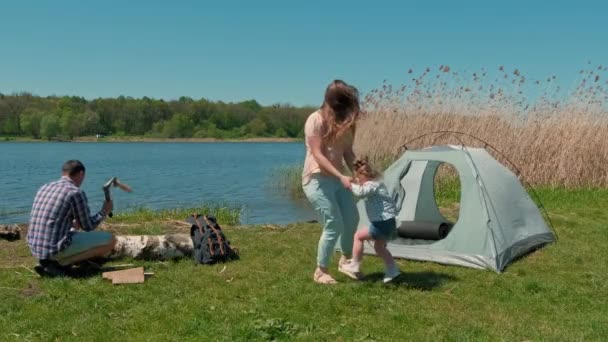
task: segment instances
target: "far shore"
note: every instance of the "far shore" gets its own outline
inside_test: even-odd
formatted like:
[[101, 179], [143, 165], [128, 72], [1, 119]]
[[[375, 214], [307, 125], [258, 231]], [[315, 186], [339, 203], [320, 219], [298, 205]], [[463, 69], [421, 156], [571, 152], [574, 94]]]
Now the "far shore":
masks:
[[43, 139], [36, 139], [29, 137], [0, 137], [0, 142], [53, 142], [106, 142], [110, 143], [115, 142], [175, 142], [179, 143], [188, 142], [198, 143], [203, 142], [253, 142], [251, 143], [263, 142], [282, 143], [297, 142], [302, 141], [302, 139], [292, 138], [268, 137], [245, 138], [239, 139], [227, 139], [205, 138], [164, 138], [142, 137], [108, 137], [98, 138], [94, 136], [85, 136], [72, 139], [53, 139], [49, 140]]

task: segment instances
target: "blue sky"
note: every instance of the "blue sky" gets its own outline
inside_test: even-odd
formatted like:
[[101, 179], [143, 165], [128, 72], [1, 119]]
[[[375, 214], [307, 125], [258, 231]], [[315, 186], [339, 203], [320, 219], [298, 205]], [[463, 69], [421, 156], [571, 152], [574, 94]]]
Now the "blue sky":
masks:
[[556, 75], [566, 87], [575, 80], [578, 70], [590, 60], [595, 65], [608, 64], [608, 3], [597, 1], [353, 1], [126, 1], [0, 1], [0, 92], [28, 91], [38, 95], [76, 95], [88, 98], [125, 96], [173, 99], [183, 96], [228, 101], [256, 99], [263, 104], [288, 102], [297, 105], [320, 104], [326, 83], [335, 78], [341, 78], [366, 92], [380, 85], [385, 78], [394, 85], [408, 80], [407, 70], [449, 64], [453, 70], [477, 70], [482, 67], [493, 69], [502, 64], [507, 68], [518, 68], [531, 78]]

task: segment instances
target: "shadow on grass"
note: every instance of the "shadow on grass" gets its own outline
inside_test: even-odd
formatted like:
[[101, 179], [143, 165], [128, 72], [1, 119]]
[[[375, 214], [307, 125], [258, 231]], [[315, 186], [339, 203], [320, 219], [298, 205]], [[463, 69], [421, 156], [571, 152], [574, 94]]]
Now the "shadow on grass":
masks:
[[81, 267], [74, 267], [67, 272], [65, 277], [75, 279], [86, 279], [99, 276], [104, 272], [112, 271], [116, 269], [106, 268]]
[[[448, 274], [431, 272], [404, 272], [387, 285], [388, 286], [407, 287], [405, 288], [415, 289], [423, 291], [430, 291], [441, 286], [445, 283], [451, 281], [457, 281], [458, 278]], [[384, 277], [384, 273], [378, 272], [369, 274], [362, 280], [365, 282], [382, 282]]]
[[107, 263], [109, 260], [98, 258], [86, 261], [70, 267], [66, 272], [65, 277], [75, 279], [85, 279], [100, 276], [103, 272], [107, 272], [121, 270], [127, 269], [125, 267], [103, 266], [103, 264]]

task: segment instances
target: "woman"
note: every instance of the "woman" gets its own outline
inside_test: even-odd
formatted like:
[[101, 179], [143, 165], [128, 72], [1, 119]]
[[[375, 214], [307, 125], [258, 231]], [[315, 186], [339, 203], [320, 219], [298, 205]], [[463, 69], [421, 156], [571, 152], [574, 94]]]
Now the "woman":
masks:
[[345, 266], [352, 253], [354, 236], [359, 218], [353, 195], [350, 191], [351, 183], [351, 178], [344, 174], [344, 161], [352, 171], [355, 158], [353, 147], [355, 132], [355, 123], [359, 114], [359, 95], [357, 89], [339, 80], [335, 80], [326, 89], [324, 101], [320, 109], [311, 114], [306, 121], [305, 129], [306, 156], [302, 177], [303, 189], [308, 199], [318, 213], [323, 224], [323, 232], [319, 240], [317, 256], [317, 267], [313, 276], [315, 282], [323, 284], [335, 284], [336, 280], [328, 273], [328, 267], [336, 243], [339, 239], [342, 256], [339, 262], [338, 270], [353, 277]]

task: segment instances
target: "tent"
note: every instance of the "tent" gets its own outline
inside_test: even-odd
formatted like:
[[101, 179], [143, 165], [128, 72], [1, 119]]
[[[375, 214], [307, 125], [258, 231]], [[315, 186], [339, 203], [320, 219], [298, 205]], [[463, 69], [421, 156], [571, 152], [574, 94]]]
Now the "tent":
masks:
[[[484, 149], [461, 146], [448, 145], [431, 147], [419, 150], [408, 150], [384, 172], [383, 179], [398, 208], [397, 226], [405, 222], [424, 222], [436, 224], [449, 221], [441, 215], [436, 204], [434, 192], [435, 175], [441, 163], [447, 163], [454, 167], [458, 173], [461, 186], [459, 217], [445, 238], [438, 240], [426, 240], [410, 238], [398, 238], [388, 243], [388, 248], [394, 257], [484, 269], [490, 269], [500, 273], [510, 263], [517, 258], [543, 245], [555, 241], [555, 236], [545, 222], [539, 210], [513, 172], [501, 164]], [[358, 204], [360, 217], [359, 228], [370, 224], [361, 200]], [[374, 254], [373, 248], [366, 244], [365, 253]]]

